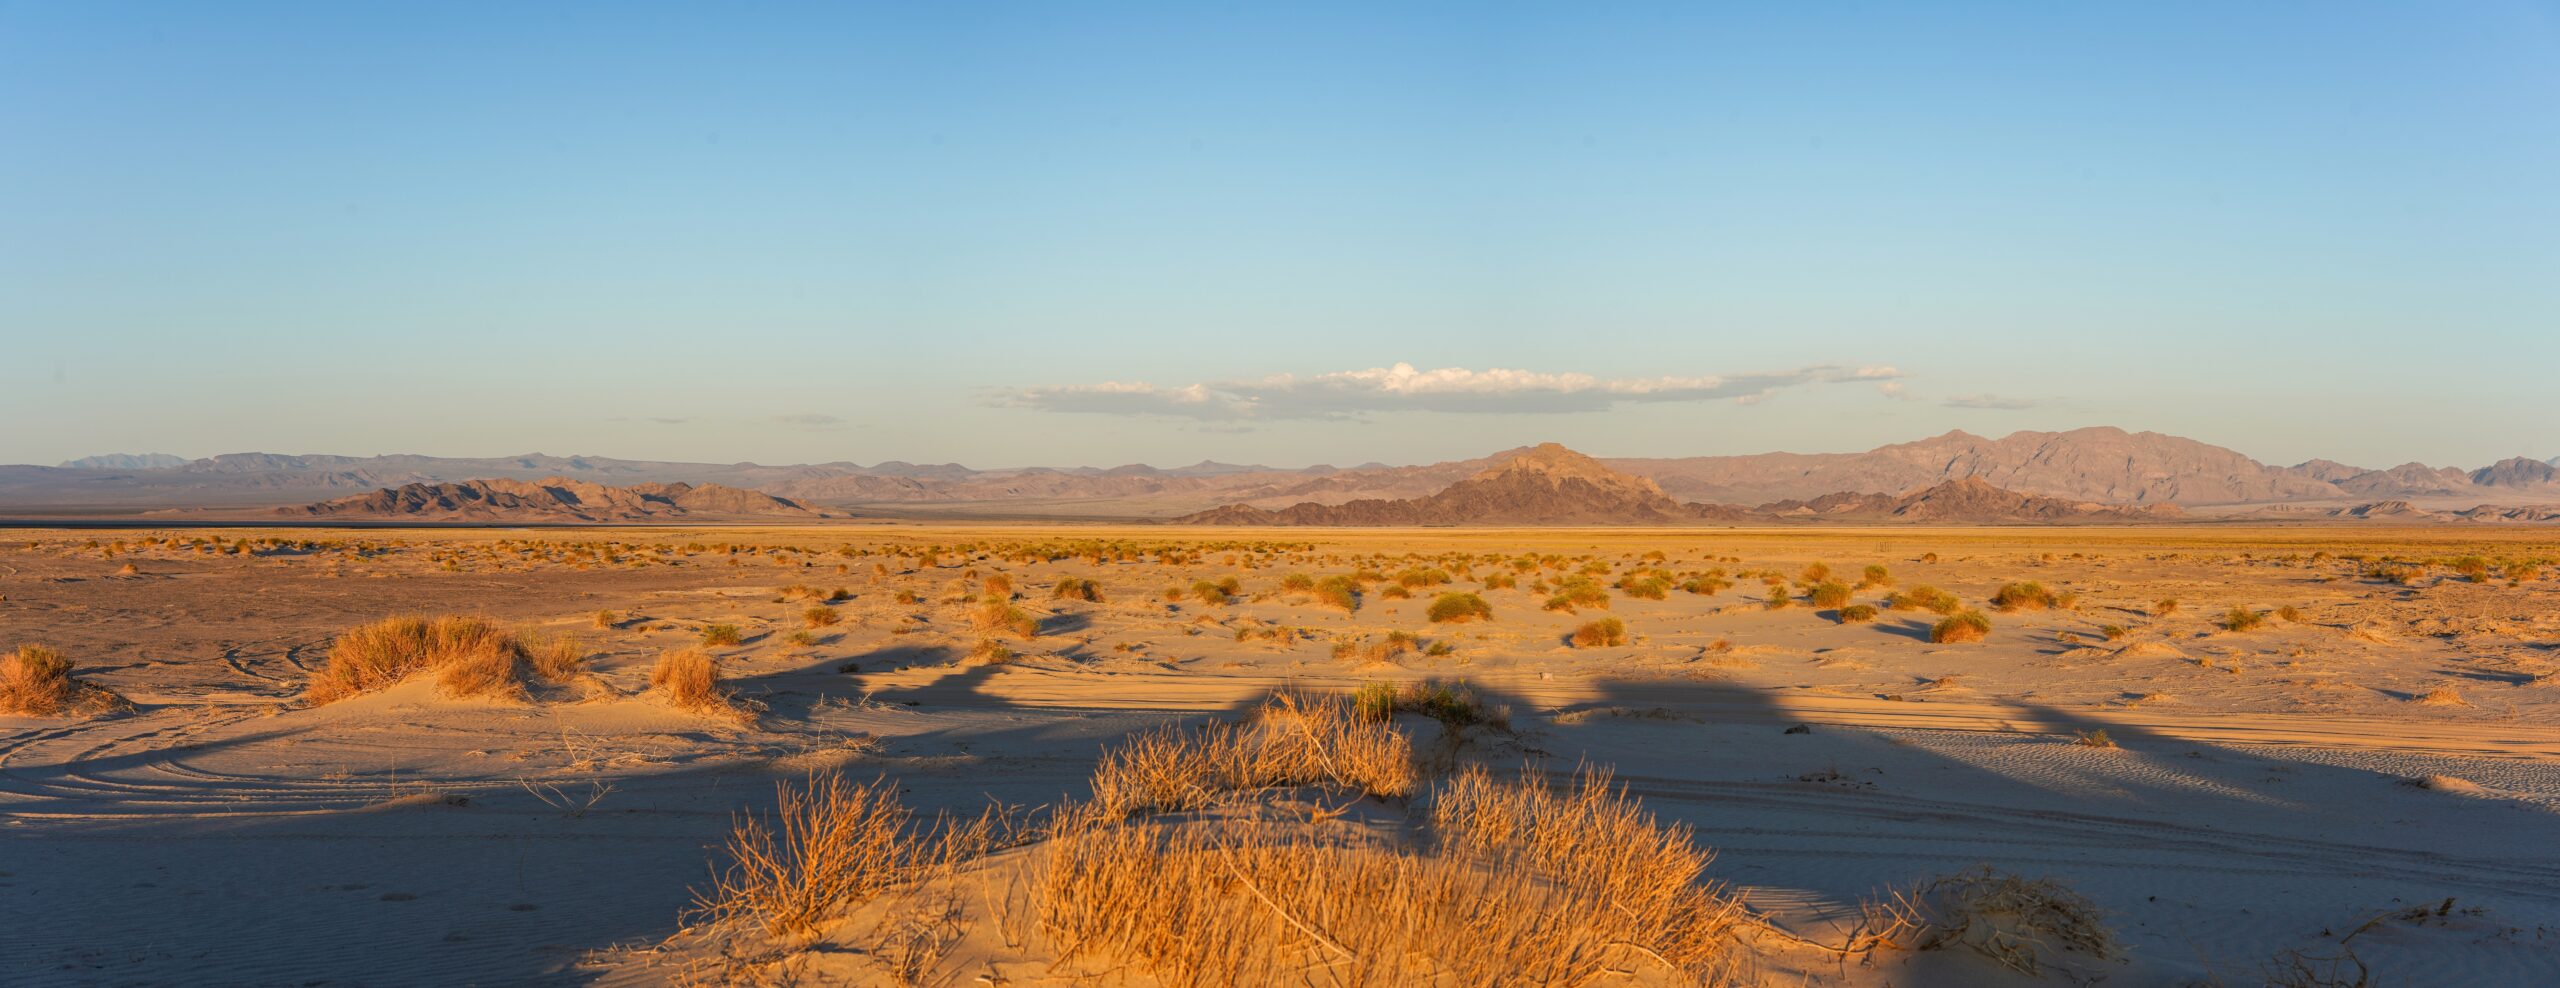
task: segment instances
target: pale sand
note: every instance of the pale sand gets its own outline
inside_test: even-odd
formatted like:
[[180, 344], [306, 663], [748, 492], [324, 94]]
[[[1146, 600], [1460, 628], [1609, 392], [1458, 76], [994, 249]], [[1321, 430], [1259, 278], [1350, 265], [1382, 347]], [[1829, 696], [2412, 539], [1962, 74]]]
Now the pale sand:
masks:
[[[1079, 795], [1100, 749], [1138, 728], [1237, 709], [1278, 684], [1347, 689], [1372, 680], [1462, 679], [1511, 714], [1512, 733], [1475, 733], [1461, 756], [1497, 766], [1610, 764], [1653, 811], [1695, 825], [1720, 877], [1786, 929], [1832, 937], [1863, 893], [1980, 863], [2064, 880], [2101, 903], [2130, 956], [2088, 966], [2111, 984], [2253, 983], [2279, 950], [2323, 953], [2378, 914], [2455, 899], [2443, 919], [2383, 921], [2352, 941], [2383, 984], [2560, 984], [2560, 581], [2383, 585], [2311, 552], [2554, 557], [2560, 546], [2532, 531], [2131, 529], [1792, 532], [1276, 532], [1243, 534], [1338, 552], [1545, 551], [1619, 558], [1660, 548], [1674, 569], [1889, 565], [1899, 586], [1934, 583], [1977, 604], [2010, 579], [2080, 593], [2079, 611], [1997, 614], [1987, 642], [1932, 646], [1915, 611], [1842, 626], [1809, 607], [1762, 611], [1754, 578], [1716, 596], [1611, 602], [1637, 640], [1621, 648], [1563, 648], [1576, 616], [1543, 612], [1527, 590], [1487, 591], [1496, 622], [1431, 628], [1416, 600], [1370, 599], [1356, 616], [1283, 599], [1168, 607], [1154, 591], [1233, 574], [1259, 594], [1289, 572], [1347, 572], [1349, 565], [1228, 566], [1214, 550], [1195, 565], [969, 562], [873, 580], [868, 557], [677, 554], [673, 566], [489, 558], [483, 551], [523, 532], [352, 532], [393, 552], [215, 556], [158, 548], [108, 557], [86, 543], [126, 534], [38, 532], [0, 543], [0, 649], [44, 641], [141, 709], [86, 723], [0, 717], [0, 984], [652, 984], [667, 980], [671, 960], [625, 950], [669, 936], [737, 811], [770, 805], [772, 784], [826, 768], [894, 780], [919, 807], [971, 810], [991, 799], [1030, 806]], [[631, 694], [539, 706], [438, 698], [424, 682], [314, 710], [290, 703], [338, 630], [392, 613], [460, 612], [584, 636], [612, 693], [639, 694], [651, 659], [710, 620], [742, 625], [748, 643], [722, 652], [742, 694], [771, 708], [753, 728], [682, 714]], [[1240, 536], [1172, 529], [834, 529], [529, 533], [544, 543], [866, 545], [1104, 537], [1196, 543]], [[1884, 954], [1872, 967], [1771, 950], [1769, 984], [2025, 984], [1966, 953]], [[966, 567], [1008, 574], [1049, 629], [1001, 668], [960, 661], [978, 638], [943, 596]], [[1375, 665], [1332, 658], [1331, 637], [1396, 629], [1454, 643], [1455, 653]], [[807, 603], [774, 600], [794, 582], [856, 593], [810, 649], [785, 643]], [[944, 984], [992, 973], [1038, 984], [1037, 968], [982, 954], [983, 937], [954, 949]], [[2229, 634], [2211, 623], [2230, 605], [2301, 607], [2304, 621]], [[1100, 578], [1109, 603], [1051, 603], [1048, 586], [1065, 575]], [[1288, 646], [1233, 637], [1258, 621], [1314, 632]], [[656, 630], [592, 628], [596, 609], [612, 608]], [[2072, 745], [2072, 733], [2101, 727], [2121, 749]], [[2135, 613], [2166, 595], [2183, 605], [2166, 620]], [[2450, 684], [2468, 706], [2416, 701]], [[2124, 642], [2100, 641], [2100, 624], [2129, 625]], [[859, 982], [860, 958], [828, 960]]]

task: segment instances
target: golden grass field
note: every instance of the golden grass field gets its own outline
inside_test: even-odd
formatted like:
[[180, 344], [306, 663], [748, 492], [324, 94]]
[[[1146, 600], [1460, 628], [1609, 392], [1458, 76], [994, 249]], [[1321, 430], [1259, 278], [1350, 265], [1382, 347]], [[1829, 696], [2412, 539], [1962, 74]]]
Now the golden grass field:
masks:
[[21, 531], [0, 542], [0, 926], [0, 984], [1223, 984], [2264, 985], [2560, 984], [2560, 541], [2534, 529], [2283, 527], [1474, 530], [1211, 530], [1163, 527], [839, 525], [815, 528]]

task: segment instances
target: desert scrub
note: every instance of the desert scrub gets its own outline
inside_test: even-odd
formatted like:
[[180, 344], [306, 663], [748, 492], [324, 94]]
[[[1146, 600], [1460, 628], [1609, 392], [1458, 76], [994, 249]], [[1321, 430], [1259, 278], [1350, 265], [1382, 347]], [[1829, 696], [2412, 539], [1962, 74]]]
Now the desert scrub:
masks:
[[2055, 607], [2058, 602], [2055, 594], [2038, 582], [2029, 581], [2005, 584], [1992, 596], [1991, 601], [1995, 608], [2004, 612], [2024, 610], [2044, 610]]
[[664, 702], [679, 709], [708, 714], [736, 715], [741, 712], [732, 704], [729, 692], [723, 687], [716, 658], [697, 646], [661, 652], [651, 670], [650, 689]]
[[743, 639], [742, 632], [738, 625], [721, 623], [706, 624], [701, 631], [701, 644], [705, 647], [720, 647], [739, 645]]
[[1659, 571], [1642, 571], [1627, 574], [1618, 581], [1617, 588], [1630, 598], [1665, 600], [1675, 583], [1669, 574]]
[[1703, 575], [1688, 579], [1681, 584], [1681, 588], [1684, 592], [1704, 596], [1711, 596], [1735, 586], [1733, 581], [1714, 575]]
[[1891, 586], [1893, 581], [1888, 568], [1879, 564], [1871, 564], [1863, 568], [1861, 586], [1882, 587]]
[[1625, 645], [1627, 641], [1625, 626], [1620, 619], [1613, 617], [1589, 622], [1576, 629], [1570, 636], [1570, 643], [1576, 647], [1600, 647]]
[[1054, 588], [1051, 595], [1054, 600], [1076, 600], [1088, 602], [1102, 602], [1105, 598], [1101, 587], [1095, 580], [1072, 577], [1060, 578]]
[[1313, 596], [1321, 604], [1341, 609], [1347, 614], [1356, 613], [1361, 607], [1363, 595], [1361, 582], [1355, 577], [1344, 575], [1334, 575], [1317, 582], [1312, 589]]
[[818, 604], [807, 609], [801, 614], [805, 625], [808, 629], [821, 629], [837, 625], [842, 621], [841, 614], [834, 608]]
[[1933, 586], [1926, 584], [1888, 594], [1884, 605], [1891, 610], [1926, 610], [1943, 615], [1952, 614], [1961, 608], [1961, 602], [1956, 596]]
[[987, 600], [975, 605], [969, 613], [972, 627], [981, 632], [1005, 632], [1024, 639], [1036, 637], [1040, 623], [1037, 618], [1021, 608], [1000, 600]]
[[1205, 604], [1222, 606], [1232, 602], [1241, 592], [1241, 583], [1236, 577], [1227, 577], [1217, 581], [1200, 580], [1193, 583], [1189, 589], [1189, 595]]
[[0, 659], [0, 714], [41, 717], [68, 716], [88, 717], [132, 709], [132, 704], [123, 696], [73, 677], [73, 663], [52, 649], [42, 645], [25, 644]]
[[521, 695], [532, 654], [524, 642], [484, 619], [444, 615], [436, 618], [396, 617], [348, 630], [335, 639], [324, 667], [310, 676], [303, 699], [314, 706], [391, 686], [419, 673], [434, 673], [441, 692], [449, 696]]
[[1497, 572], [1487, 575], [1482, 582], [1482, 588], [1486, 590], [1515, 589], [1519, 586], [1517, 577], [1510, 573]]
[[2179, 601], [2175, 598], [2162, 598], [2153, 605], [2150, 613], [2155, 617], [2166, 617], [2175, 614], [2179, 608]]
[[1477, 620], [1492, 620], [1493, 616], [1490, 606], [1479, 596], [1473, 593], [1453, 592], [1440, 594], [1430, 605], [1427, 612], [1428, 620], [1433, 623], [1461, 623]]
[[1840, 624], [1872, 622], [1878, 615], [1877, 609], [1870, 605], [1858, 604], [1842, 607], [1836, 612]]
[[1608, 609], [1610, 599], [1609, 594], [1596, 582], [1586, 577], [1575, 577], [1563, 583], [1543, 606], [1543, 610], [1577, 613], [1580, 608], [1587, 607]]
[[2121, 641], [2130, 635], [2130, 629], [2123, 625], [2108, 624], [2100, 626], [2099, 631], [2106, 641], [2112, 642]]
[[2254, 630], [2262, 626], [2266, 615], [2248, 608], [2235, 605], [2227, 611], [2219, 623], [2225, 630], [2233, 632], [2245, 632]]
[[1946, 618], [1933, 625], [1930, 632], [1930, 640], [1934, 643], [1957, 643], [1977, 641], [1985, 638], [1991, 629], [1991, 623], [1987, 617], [1977, 610], [1967, 609]]
[[1822, 582], [1811, 588], [1807, 595], [1808, 602], [1817, 607], [1828, 608], [1841, 607], [1849, 603], [1853, 590], [1847, 585], [1836, 582]]

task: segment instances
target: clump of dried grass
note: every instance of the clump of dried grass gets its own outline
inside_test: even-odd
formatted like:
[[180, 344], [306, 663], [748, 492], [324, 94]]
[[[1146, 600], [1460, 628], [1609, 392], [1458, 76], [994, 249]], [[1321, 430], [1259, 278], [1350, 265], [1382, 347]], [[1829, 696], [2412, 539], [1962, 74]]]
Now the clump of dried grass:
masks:
[[730, 692], [723, 686], [716, 658], [697, 647], [687, 647], [661, 653], [651, 670], [650, 689], [669, 705], [679, 709], [707, 714], [743, 718], [749, 712], [735, 702]]
[[1660, 825], [1597, 772], [1561, 793], [1534, 775], [1504, 786], [1477, 769], [1447, 782], [1435, 796], [1429, 840], [1415, 847], [1336, 839], [1304, 825], [1249, 819], [1190, 825], [1089, 816], [1061, 825], [1054, 837], [1040, 900], [1041, 923], [1072, 944], [1060, 965], [1092, 957], [1095, 966], [1133, 962], [1162, 984], [1183, 986], [1303, 982], [1328, 985], [1449, 984], [1574, 984], [1648, 967], [1684, 983], [1733, 984], [1739, 903], [1697, 877], [1709, 858], [1682, 828]]
[[983, 633], [1004, 632], [1023, 639], [1029, 639], [1037, 636], [1040, 620], [1023, 609], [999, 599], [991, 599], [982, 602], [972, 609], [969, 616], [973, 628]]
[[1122, 819], [1134, 814], [1186, 810], [1207, 806], [1232, 793], [1282, 786], [1317, 786], [1381, 797], [1400, 797], [1412, 792], [1416, 780], [1410, 743], [1390, 725], [1362, 715], [1350, 699], [1306, 697], [1281, 692], [1244, 723], [1216, 722], [1193, 728], [1171, 727], [1142, 734], [1104, 757], [1093, 778], [1094, 804], [1103, 814]]
[[1576, 647], [1603, 647], [1622, 646], [1628, 641], [1623, 621], [1613, 617], [1587, 623], [1577, 628], [1570, 636], [1570, 643]]
[[1863, 904], [1861, 925], [1849, 936], [1848, 953], [1865, 953], [1880, 949], [1931, 950], [1959, 947], [1970, 949], [2023, 974], [2037, 976], [2062, 953], [2079, 953], [2102, 961], [2115, 955], [2118, 947], [2095, 902], [2053, 879], [2028, 879], [1984, 865], [1902, 890], [1891, 890]]
[[522, 696], [529, 673], [562, 682], [579, 673], [583, 662], [575, 642], [565, 639], [533, 646], [484, 619], [450, 615], [435, 617], [394, 617], [352, 629], [335, 639], [324, 667], [309, 678], [304, 699], [317, 706], [391, 686], [423, 672], [435, 674], [440, 692], [448, 696]]
[[0, 656], [0, 714], [43, 717], [64, 716], [88, 717], [132, 709], [132, 703], [121, 695], [72, 676], [73, 664], [53, 649], [37, 644], [23, 644], [7, 656]]
[[1978, 611], [1967, 609], [1946, 618], [1933, 625], [1930, 631], [1930, 640], [1934, 643], [1959, 643], [1977, 641], [1986, 637], [1992, 627], [1989, 619]]
[[777, 938], [804, 941], [824, 932], [829, 922], [886, 891], [948, 876], [958, 863], [989, 848], [999, 820], [992, 813], [969, 822], [943, 818], [921, 825], [896, 796], [896, 785], [883, 781], [861, 785], [831, 773], [814, 777], [804, 786], [777, 785], [778, 807], [769, 818], [743, 814], [734, 824], [727, 850], [730, 863], [708, 888], [696, 892], [695, 919], [706, 924], [749, 926]]

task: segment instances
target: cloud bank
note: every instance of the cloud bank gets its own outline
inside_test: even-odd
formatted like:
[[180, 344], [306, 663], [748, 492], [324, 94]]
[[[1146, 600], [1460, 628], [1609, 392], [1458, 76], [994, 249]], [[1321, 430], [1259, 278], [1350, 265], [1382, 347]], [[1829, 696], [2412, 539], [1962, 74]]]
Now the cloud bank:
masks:
[[1556, 414], [1601, 411], [1625, 404], [1722, 400], [1755, 401], [1784, 390], [1820, 384], [1890, 382], [1903, 376], [1896, 368], [1823, 365], [1778, 372], [1712, 376], [1605, 379], [1579, 373], [1550, 373], [1498, 368], [1480, 371], [1453, 367], [1425, 371], [1400, 362], [1394, 366], [1302, 376], [1279, 374], [1256, 379], [1198, 383], [1176, 388], [1125, 382], [1015, 389], [996, 395], [993, 404], [1057, 412], [1181, 418], [1204, 421], [1350, 419], [1369, 412], [1414, 411], [1453, 413]]

